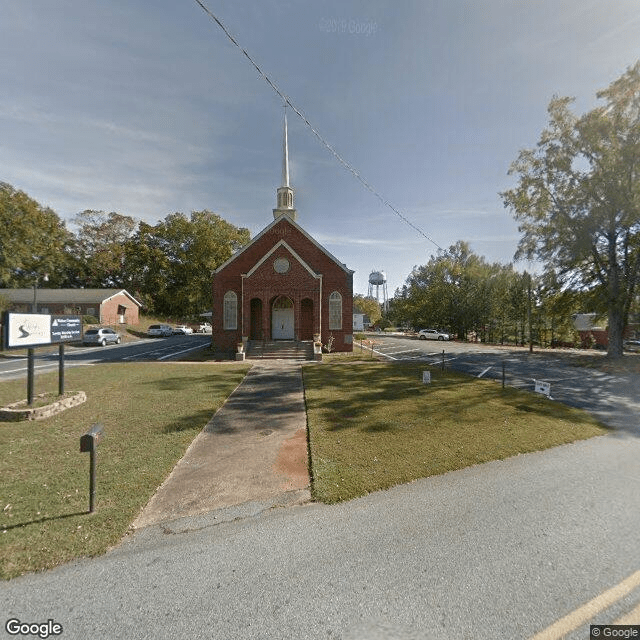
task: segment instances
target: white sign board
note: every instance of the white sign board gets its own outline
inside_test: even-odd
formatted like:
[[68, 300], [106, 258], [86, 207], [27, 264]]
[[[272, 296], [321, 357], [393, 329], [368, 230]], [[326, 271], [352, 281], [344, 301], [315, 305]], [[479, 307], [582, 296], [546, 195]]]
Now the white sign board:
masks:
[[31, 314], [7, 313], [7, 326], [6, 331], [7, 341], [6, 346], [10, 348], [19, 347], [29, 347], [37, 345], [51, 344], [51, 316], [46, 314]]
[[430, 384], [431, 380], [430, 373], [430, 371], [423, 371], [423, 384]]
[[550, 398], [551, 396], [551, 388], [550, 383], [545, 382], [536, 380], [534, 380], [534, 388], [535, 392], [546, 396]]

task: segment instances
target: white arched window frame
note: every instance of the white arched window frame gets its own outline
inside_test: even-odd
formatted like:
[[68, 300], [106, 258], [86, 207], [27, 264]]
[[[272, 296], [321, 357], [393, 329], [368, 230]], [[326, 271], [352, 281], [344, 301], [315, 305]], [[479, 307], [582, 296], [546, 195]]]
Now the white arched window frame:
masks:
[[329, 297], [329, 330], [342, 330], [342, 297], [340, 293], [334, 290]]
[[223, 309], [223, 328], [226, 330], [237, 330], [237, 297], [236, 293], [232, 291], [227, 291], [224, 296]]

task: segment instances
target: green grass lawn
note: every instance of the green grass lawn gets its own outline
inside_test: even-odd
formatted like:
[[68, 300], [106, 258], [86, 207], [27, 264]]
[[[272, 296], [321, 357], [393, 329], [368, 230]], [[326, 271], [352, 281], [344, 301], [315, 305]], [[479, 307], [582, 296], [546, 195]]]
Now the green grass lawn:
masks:
[[[48, 568], [77, 557], [101, 554], [121, 539], [136, 516], [164, 480], [191, 442], [242, 379], [249, 367], [243, 363], [219, 365], [191, 363], [130, 363], [70, 368], [66, 372], [66, 390], [87, 392], [87, 402], [48, 419], [31, 422], [0, 422], [0, 577], [6, 579], [28, 571]], [[79, 452], [79, 437], [95, 422], [102, 422], [106, 436], [98, 446], [96, 512], [88, 515], [89, 454]], [[3, 382], [0, 386], [0, 406], [26, 398], [26, 380]], [[36, 375], [36, 393], [57, 391], [57, 374]]]
[[[424, 365], [389, 364], [375, 362], [349, 365], [338, 362], [303, 367], [310, 444], [313, 499], [328, 503], [346, 500], [398, 484], [491, 460], [500, 459], [606, 433], [596, 420], [585, 413], [549, 400], [540, 395], [502, 387], [499, 383], [469, 377], [449, 371], [442, 372]], [[423, 370], [430, 370], [432, 383], [427, 386], [422, 383]]]
[[[244, 376], [250, 363], [127, 363], [67, 368], [66, 390], [87, 392], [88, 402], [48, 419], [34, 422], [0, 423], [0, 577], [7, 579], [29, 571], [49, 568], [77, 557], [99, 555], [122, 539], [133, 521], [195, 437]], [[310, 444], [313, 498], [325, 502], [346, 500], [383, 488], [474, 464], [527, 452], [605, 433], [593, 418], [535, 394], [504, 389], [497, 383], [431, 369], [432, 384], [422, 385], [423, 365], [389, 364], [367, 359], [368, 352], [344, 355], [332, 353], [324, 362], [303, 367]], [[79, 452], [79, 439], [95, 421], [103, 424], [106, 436], [98, 446], [96, 513], [87, 514], [89, 454]], [[26, 397], [26, 380], [0, 383], [0, 406]], [[36, 393], [57, 391], [57, 374], [36, 375]]]

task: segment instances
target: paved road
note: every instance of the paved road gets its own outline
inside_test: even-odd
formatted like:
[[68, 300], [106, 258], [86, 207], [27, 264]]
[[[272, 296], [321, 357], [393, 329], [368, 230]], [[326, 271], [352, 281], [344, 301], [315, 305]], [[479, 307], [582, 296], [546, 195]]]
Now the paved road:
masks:
[[[210, 344], [211, 335], [174, 336], [165, 338], [144, 339], [117, 345], [109, 345], [105, 347], [85, 347], [65, 346], [65, 367], [84, 366], [105, 362], [166, 360], [177, 358], [191, 350], [199, 348]], [[4, 358], [0, 360], [0, 380], [12, 379], [26, 377], [27, 367], [27, 359], [23, 356], [12, 357], [10, 352], [4, 352]], [[36, 349], [35, 373], [57, 370], [58, 366], [58, 356], [57, 349], [50, 353], [45, 349]]]
[[[637, 433], [637, 406], [631, 393], [597, 400], [596, 409], [608, 405], [620, 427], [612, 435], [477, 466], [408, 484], [336, 506], [313, 505], [271, 510], [264, 504], [250, 503], [142, 529], [104, 557], [79, 561], [49, 572], [27, 576], [0, 585], [0, 615], [30, 623], [53, 620], [63, 625], [63, 638], [212, 638], [229, 640], [255, 638], [376, 640], [531, 639], [588, 639], [588, 623], [613, 623], [630, 613], [640, 623], [640, 440]], [[551, 389], [555, 397], [566, 384], [585, 394], [596, 385], [616, 391], [626, 384], [561, 367]], [[512, 361], [523, 379], [541, 370], [551, 376], [549, 362], [526, 357]], [[451, 354], [479, 375], [492, 355], [485, 351]], [[544, 631], [561, 619], [560, 631]], [[631, 587], [626, 591], [619, 587], [630, 576]]]
[[[0, 616], [28, 622], [54, 620], [64, 626], [63, 639], [170, 639], [213, 638], [223, 640], [274, 639], [419, 640], [518, 640], [529, 638], [640, 569], [640, 439], [621, 433], [474, 467], [405, 485], [336, 506], [315, 505], [262, 511], [260, 504], [249, 504], [142, 530], [104, 557], [76, 562], [46, 573], [26, 576], [0, 585]], [[640, 591], [638, 587], [603, 611], [590, 616], [586, 622], [612, 622], [639, 605]], [[566, 637], [571, 640], [588, 639], [588, 627], [582, 625]]]

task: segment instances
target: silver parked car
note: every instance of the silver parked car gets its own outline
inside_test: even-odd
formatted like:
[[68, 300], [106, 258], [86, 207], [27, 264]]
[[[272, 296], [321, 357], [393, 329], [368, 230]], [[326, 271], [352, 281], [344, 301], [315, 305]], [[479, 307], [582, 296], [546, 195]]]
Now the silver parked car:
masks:
[[627, 351], [634, 352], [640, 352], [640, 340], [635, 339], [631, 339], [623, 342], [623, 349]]
[[83, 344], [88, 345], [98, 345], [105, 346], [110, 343], [115, 344], [119, 344], [121, 341], [121, 336], [113, 330], [109, 328], [92, 328], [84, 331]]
[[450, 338], [449, 334], [433, 329], [423, 329], [418, 332], [418, 336], [420, 340], [425, 340], [429, 339], [442, 341], [451, 339]]

